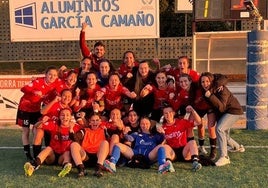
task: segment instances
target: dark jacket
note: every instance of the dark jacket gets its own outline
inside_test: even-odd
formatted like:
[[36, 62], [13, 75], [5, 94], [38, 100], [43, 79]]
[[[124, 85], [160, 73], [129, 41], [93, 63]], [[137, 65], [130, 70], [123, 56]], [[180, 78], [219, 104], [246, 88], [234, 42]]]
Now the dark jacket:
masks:
[[227, 113], [237, 115], [241, 115], [243, 114], [243, 110], [239, 102], [235, 96], [230, 92], [228, 88], [224, 85], [221, 90], [214, 90], [214, 91], [208, 99], [212, 105], [216, 113], [218, 120], [223, 114]]

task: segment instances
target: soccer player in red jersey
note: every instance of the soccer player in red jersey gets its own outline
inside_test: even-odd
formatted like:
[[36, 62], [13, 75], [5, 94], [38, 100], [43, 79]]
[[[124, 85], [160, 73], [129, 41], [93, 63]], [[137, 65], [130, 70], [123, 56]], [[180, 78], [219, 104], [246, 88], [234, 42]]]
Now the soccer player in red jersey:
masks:
[[109, 115], [110, 111], [116, 108], [121, 110], [123, 107], [122, 96], [126, 96], [132, 99], [134, 99], [136, 96], [135, 92], [131, 92], [125, 87], [121, 84], [119, 75], [117, 74], [119, 73], [113, 72], [115, 73], [111, 73], [109, 77], [109, 84], [102, 88], [100, 92], [99, 90], [99, 95], [97, 99], [97, 101], [101, 99], [102, 96], [104, 98], [105, 108], [106, 114]]
[[30, 124], [34, 125], [38, 120], [41, 116], [40, 110], [41, 106], [41, 104], [48, 93], [55, 89], [56, 85], [57, 85], [58, 81], [57, 82], [58, 74], [57, 69], [54, 67], [48, 67], [45, 73], [45, 77], [37, 78], [28, 84], [24, 86], [21, 90], [23, 92], [23, 96], [21, 98], [19, 103], [16, 121], [16, 125], [17, 124], [22, 127], [22, 141], [24, 149], [25, 154], [28, 160], [33, 160], [33, 158], [30, 151], [30, 142], [29, 138], [30, 132]]
[[73, 107], [74, 112], [78, 114], [86, 114], [81, 116], [85, 116], [83, 117], [77, 117], [78, 119], [81, 118], [84, 125], [86, 122], [90, 115], [91, 114], [95, 111], [96, 112], [102, 112], [104, 109], [104, 102], [102, 101], [96, 101], [97, 95], [96, 97], [96, 92], [100, 90], [101, 88], [97, 83], [97, 77], [96, 73], [91, 71], [92, 72], [88, 72], [86, 78], [87, 87], [83, 89], [80, 91], [80, 95]]
[[68, 89], [72, 91], [72, 94], [75, 94], [75, 88], [77, 80], [77, 73], [73, 70], [72, 70], [67, 73], [66, 78], [64, 78], [60, 79], [55, 88], [55, 89], [50, 92], [46, 97], [43, 103], [43, 105], [47, 105], [49, 103], [53, 100], [54, 100], [56, 96], [61, 96], [63, 90]]
[[35, 170], [39, 168], [42, 163], [51, 164], [55, 163], [63, 166], [62, 171], [58, 175], [59, 177], [63, 177], [70, 172], [72, 167], [71, 160], [70, 150], [70, 146], [72, 142], [71, 135], [80, 130], [80, 126], [72, 122], [72, 113], [69, 108], [65, 108], [60, 111], [59, 120], [61, 121], [48, 121], [47, 117], [36, 124], [37, 128], [41, 128], [50, 132], [51, 138], [50, 145], [45, 148], [45, 149], [41, 151], [32, 164], [29, 161], [24, 164], [25, 176], [31, 176]]
[[[62, 109], [66, 108], [70, 108], [70, 106], [69, 105], [72, 99], [72, 91], [67, 89], [65, 89], [64, 91], [63, 89], [61, 96], [56, 96], [55, 99], [48, 104], [44, 106], [43, 107], [41, 110], [42, 118], [45, 118], [54, 121], [58, 121], [59, 119], [59, 114]], [[45, 145], [48, 146], [50, 141], [51, 136], [49, 132], [42, 129], [37, 129], [34, 126], [35, 132], [33, 140], [33, 154], [35, 159], [39, 153], [40, 153], [42, 145], [42, 140], [44, 137], [44, 133], [48, 136], [46, 137], [45, 138]]]
[[63, 80], [65, 80], [71, 72], [75, 72], [77, 75], [77, 81], [75, 85], [77, 89], [78, 88], [81, 89], [86, 87], [86, 76], [88, 72], [93, 71], [99, 71], [95, 69], [94, 69], [92, 65], [92, 59], [88, 57], [84, 57], [80, 63], [80, 67], [72, 69], [69, 69], [65, 66], [64, 65], [60, 67], [59, 72], [59, 77]]
[[179, 56], [178, 58], [178, 62], [177, 67], [173, 68], [170, 64], [164, 66], [160, 68], [163, 69], [167, 72], [167, 75], [172, 75], [175, 79], [177, 88], [179, 85], [179, 78], [181, 74], [187, 74], [191, 77], [193, 82], [198, 83], [200, 75], [198, 72], [192, 69], [190, 59], [186, 56]]
[[168, 87], [167, 80], [167, 76], [165, 71], [160, 71], [156, 73], [156, 77], [155, 78], [157, 86], [148, 84], [142, 90], [140, 94], [141, 97], [145, 97], [146, 96], [150, 93], [153, 93], [154, 99], [153, 112], [152, 110], [151, 119], [157, 121], [159, 121], [162, 115], [162, 110], [165, 105], [168, 104], [169, 100], [169, 98], [175, 95], [175, 91], [174, 88]]
[[185, 119], [178, 119], [174, 118], [175, 113], [172, 107], [168, 106], [163, 109], [164, 121], [162, 126], [157, 126], [157, 132], [165, 134], [165, 138], [166, 142], [174, 151], [177, 157], [171, 158], [171, 160], [175, 160], [175, 158], [179, 161], [187, 161], [191, 160], [193, 164], [192, 165], [192, 171], [196, 171], [202, 168], [202, 166], [198, 161], [198, 149], [195, 140], [191, 140], [187, 142], [187, 131], [191, 130], [194, 126], [199, 124], [201, 123], [201, 119], [194, 109], [193, 110], [192, 106], [186, 106], [186, 111], [191, 114], [194, 118], [194, 121], [190, 121]]

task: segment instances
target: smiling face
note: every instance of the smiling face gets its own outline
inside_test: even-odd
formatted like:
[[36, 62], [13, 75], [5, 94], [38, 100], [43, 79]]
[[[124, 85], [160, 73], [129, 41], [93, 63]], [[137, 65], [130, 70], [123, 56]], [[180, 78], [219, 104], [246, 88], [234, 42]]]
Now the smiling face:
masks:
[[98, 58], [102, 58], [104, 56], [105, 52], [105, 47], [100, 45], [98, 47], [97, 45], [94, 49], [94, 53]]
[[181, 76], [179, 79], [179, 86], [184, 90], [189, 91], [192, 81], [190, 80], [189, 76]]
[[148, 133], [149, 134], [150, 133], [151, 123], [149, 119], [147, 118], [142, 118], [140, 121], [140, 127], [142, 132], [144, 133]]
[[211, 87], [211, 79], [210, 81], [209, 77], [205, 76], [201, 76], [200, 81], [202, 88], [206, 91], [210, 89]]
[[118, 86], [120, 83], [120, 79], [118, 75], [111, 75], [109, 79], [109, 85], [112, 90], [116, 90]]
[[91, 61], [89, 58], [85, 58], [80, 64], [80, 66], [83, 72], [88, 72], [92, 66]]
[[109, 75], [110, 67], [109, 63], [105, 61], [104, 61], [100, 63], [100, 72], [102, 76], [106, 76]]
[[121, 111], [118, 109], [113, 109], [110, 114], [110, 118], [113, 122], [117, 121], [121, 119]]
[[45, 80], [47, 84], [50, 84], [54, 82], [58, 77], [58, 73], [56, 69], [50, 69], [50, 71], [49, 69], [45, 75]]
[[88, 88], [91, 88], [96, 85], [97, 81], [97, 78], [95, 74], [93, 73], [89, 73], [87, 76], [86, 81]]
[[128, 114], [128, 120], [130, 124], [136, 124], [137, 122], [139, 117], [138, 116], [136, 112], [134, 111], [130, 111]]
[[139, 64], [139, 69], [138, 70], [142, 78], [144, 78], [148, 76], [149, 70], [149, 66], [147, 62], [144, 62]]
[[97, 115], [92, 115], [90, 119], [90, 122], [89, 123], [92, 130], [96, 130], [99, 126], [101, 122], [101, 118]]
[[158, 87], [163, 87], [167, 86], [166, 80], [167, 82], [167, 77], [165, 73], [161, 72], [160, 72], [156, 75], [156, 79], [155, 77]]
[[167, 123], [172, 123], [174, 121], [174, 117], [175, 113], [173, 109], [171, 107], [167, 107], [163, 109], [163, 111], [164, 119], [165, 119]]
[[69, 90], [65, 90], [62, 92], [61, 99], [61, 103], [65, 105], [67, 105], [71, 102], [72, 98], [72, 92]]
[[77, 81], [77, 74], [73, 72], [73, 73], [70, 74], [66, 79], [66, 84], [71, 87], [75, 85]]
[[124, 56], [124, 61], [123, 59], [124, 63], [128, 66], [126, 67], [133, 67], [134, 65], [135, 58], [134, 57], [133, 53], [129, 52], [127, 52]]
[[64, 109], [60, 111], [60, 113], [59, 118], [62, 126], [70, 126], [70, 123], [72, 118], [71, 111], [68, 109]]

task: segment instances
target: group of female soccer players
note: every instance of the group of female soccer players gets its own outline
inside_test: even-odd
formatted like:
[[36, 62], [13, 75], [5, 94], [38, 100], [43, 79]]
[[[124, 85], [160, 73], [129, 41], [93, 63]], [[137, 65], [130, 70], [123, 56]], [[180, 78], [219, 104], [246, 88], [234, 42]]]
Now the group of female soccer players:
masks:
[[[123, 56], [123, 61], [117, 72], [110, 61], [104, 58], [105, 48], [102, 42], [96, 42], [92, 53], [85, 43], [85, 23], [82, 29], [80, 36], [80, 46], [84, 58], [81, 62], [79, 68], [70, 70], [64, 66], [57, 69], [53, 67], [48, 67], [44, 77], [36, 78], [22, 88], [23, 95], [20, 101], [17, 116], [17, 124], [22, 127], [22, 140], [25, 154], [28, 160], [24, 165], [25, 175], [30, 176], [39, 168], [42, 163], [51, 164], [59, 164], [64, 166], [57, 176], [63, 177], [70, 172], [74, 165], [78, 170], [78, 177], [84, 177], [87, 173], [84, 167], [95, 166], [94, 176], [102, 177], [105, 170], [115, 174], [117, 166], [127, 165], [148, 168], [151, 164], [158, 162], [158, 173], [175, 172], [172, 162], [177, 161], [192, 161], [192, 171], [198, 171], [202, 166], [198, 154], [207, 155], [204, 144], [205, 129], [201, 118], [207, 115], [209, 136], [211, 148], [209, 157], [213, 162], [216, 158], [216, 141], [218, 140], [220, 154], [215, 166], [222, 166], [230, 163], [227, 150], [227, 144], [231, 151], [244, 152], [244, 147], [229, 137], [229, 130], [243, 112], [241, 106], [238, 101], [226, 87], [227, 78], [223, 75], [206, 72], [200, 75], [191, 69], [188, 57], [184, 56], [178, 58], [178, 67], [172, 67], [168, 65], [161, 67], [158, 59], [152, 60], [157, 66], [157, 70], [151, 70], [149, 61], [136, 61], [133, 51], [126, 51]], [[30, 125], [33, 125], [33, 139], [32, 143], [33, 155], [30, 150]], [[193, 128], [198, 126], [198, 133], [199, 149], [195, 141]], [[44, 138], [46, 147], [42, 150], [42, 142]]]

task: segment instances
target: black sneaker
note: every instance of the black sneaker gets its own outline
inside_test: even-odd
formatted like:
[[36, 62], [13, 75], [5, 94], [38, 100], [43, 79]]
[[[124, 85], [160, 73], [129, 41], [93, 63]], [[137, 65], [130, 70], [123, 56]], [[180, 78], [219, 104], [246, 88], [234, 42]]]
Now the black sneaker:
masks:
[[211, 148], [211, 152], [210, 153], [209, 158], [214, 161], [216, 158], [216, 152], [217, 154], [216, 148]]
[[101, 169], [96, 171], [92, 174], [95, 176], [99, 178], [103, 176], [104, 175]]
[[100, 164], [97, 163], [95, 169], [95, 173], [94, 171], [93, 175], [99, 178], [103, 176], [103, 172], [102, 171], [104, 167]]
[[79, 178], [83, 177], [87, 175], [87, 172], [83, 169], [81, 170], [80, 170], [78, 174], [78, 178]]
[[27, 156], [27, 162], [30, 162], [31, 164], [36, 160], [31, 156]]

